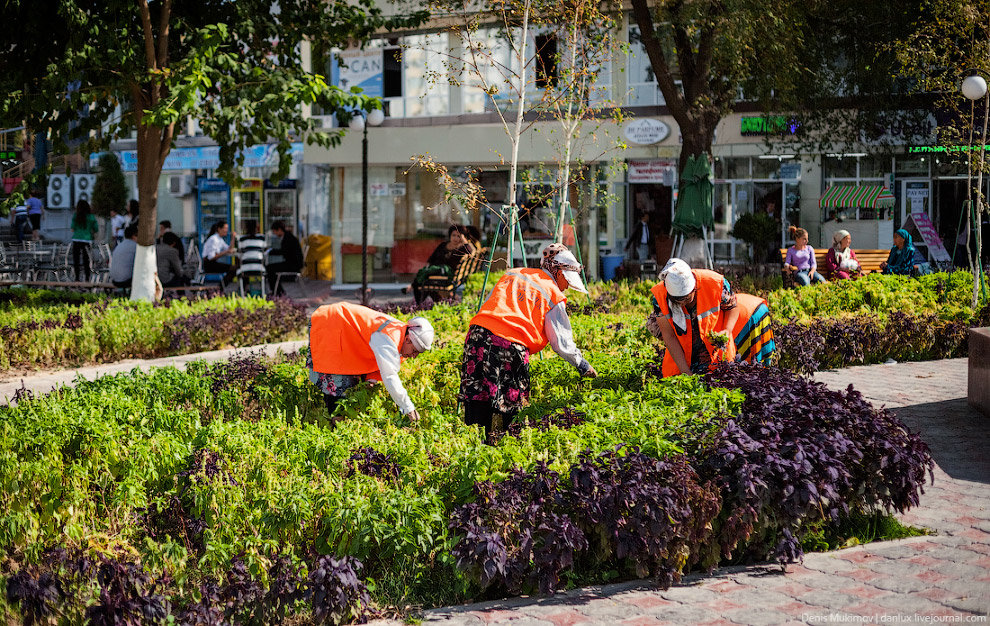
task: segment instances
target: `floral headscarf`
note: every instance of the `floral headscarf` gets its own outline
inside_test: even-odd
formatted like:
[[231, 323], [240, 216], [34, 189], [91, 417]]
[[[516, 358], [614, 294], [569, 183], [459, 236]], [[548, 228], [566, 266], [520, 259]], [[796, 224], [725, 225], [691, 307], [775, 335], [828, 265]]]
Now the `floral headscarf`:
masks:
[[560, 243], [554, 243], [544, 247], [541, 263], [541, 268], [555, 278], [560, 271], [570, 271], [579, 272], [582, 267], [578, 264], [564, 263], [558, 260], [560, 253], [565, 252], [570, 256], [568, 248]]

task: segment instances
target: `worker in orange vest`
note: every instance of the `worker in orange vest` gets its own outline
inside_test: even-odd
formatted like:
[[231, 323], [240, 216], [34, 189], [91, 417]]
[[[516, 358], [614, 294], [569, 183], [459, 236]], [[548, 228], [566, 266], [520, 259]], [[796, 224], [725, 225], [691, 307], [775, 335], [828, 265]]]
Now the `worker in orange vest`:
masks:
[[666, 348], [662, 364], [663, 377], [685, 373], [704, 374], [720, 361], [744, 360], [753, 363], [770, 361], [775, 349], [768, 306], [762, 298], [746, 294], [735, 294], [724, 275], [708, 270], [693, 270], [682, 260], [674, 258], [669, 261], [660, 273], [661, 282], [652, 288], [654, 311], [646, 323], [651, 333], [662, 339]]
[[465, 405], [465, 422], [469, 425], [479, 425], [484, 428], [487, 441], [493, 430], [493, 417], [499, 413], [505, 426], [528, 400], [530, 389], [529, 356], [539, 352], [549, 344], [562, 358], [577, 368], [583, 377], [596, 377], [596, 371], [584, 358], [575, 344], [565, 305], [566, 299], [563, 292], [569, 287], [587, 294], [579, 273], [581, 266], [564, 245], [555, 242], [544, 249], [540, 269], [510, 269], [499, 280], [477, 314], [471, 319], [464, 350], [459, 398]]
[[338, 401], [347, 390], [365, 380], [381, 380], [403, 415], [408, 415], [411, 421], [417, 421], [419, 416], [398, 375], [401, 361], [406, 358], [412, 358], [430, 349], [434, 338], [434, 329], [427, 318], [415, 317], [406, 322], [363, 306], [345, 302], [320, 307], [312, 314], [309, 339], [310, 355], [308, 361], [311, 379], [322, 392], [327, 410], [332, 417]]

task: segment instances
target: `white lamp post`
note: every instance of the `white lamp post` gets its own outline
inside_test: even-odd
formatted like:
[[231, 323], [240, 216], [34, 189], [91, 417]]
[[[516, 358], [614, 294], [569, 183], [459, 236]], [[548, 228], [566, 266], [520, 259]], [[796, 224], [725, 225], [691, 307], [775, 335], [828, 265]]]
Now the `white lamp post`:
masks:
[[[968, 224], [972, 226], [975, 221], [976, 248], [975, 257], [971, 266], [974, 273], [973, 305], [974, 309], [978, 303], [979, 291], [983, 281], [982, 262], [982, 235], [981, 231], [982, 193], [982, 177], [987, 129], [987, 117], [990, 112], [990, 98], [985, 105], [982, 133], [979, 138], [979, 162], [976, 188], [972, 188], [972, 160], [973, 138], [975, 122], [975, 101], [985, 97], [988, 89], [986, 80], [981, 76], [973, 74], [967, 77], [961, 82], [961, 91], [964, 96], [971, 101], [971, 119], [968, 152], [968, 175], [970, 188], [975, 194], [975, 219], [968, 217]], [[971, 216], [973, 211], [973, 199], [969, 202]], [[969, 242], [967, 238], [967, 251], [969, 248]]]
[[359, 111], [354, 114], [349, 124], [350, 129], [356, 131], [362, 131], [363, 135], [362, 142], [362, 282], [361, 301], [364, 306], [368, 304], [368, 261], [367, 256], [368, 250], [368, 141], [367, 126], [380, 126], [386, 117], [381, 109], [374, 109], [367, 112]]

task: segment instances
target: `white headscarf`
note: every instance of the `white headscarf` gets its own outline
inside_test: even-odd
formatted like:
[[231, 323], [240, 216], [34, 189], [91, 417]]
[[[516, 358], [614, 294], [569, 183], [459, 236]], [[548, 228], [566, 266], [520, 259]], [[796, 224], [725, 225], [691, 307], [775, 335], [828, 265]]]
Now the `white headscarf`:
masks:
[[413, 346], [420, 353], [427, 351], [431, 349], [435, 334], [434, 328], [428, 319], [424, 317], [412, 317], [407, 324], [407, 334]]
[[851, 256], [852, 252], [851, 246], [844, 249], [840, 249], [841, 241], [850, 234], [848, 230], [840, 229], [833, 234], [833, 250], [834, 248], [837, 263], [841, 269], [853, 269], [852, 265], [859, 265], [853, 261]]
[[668, 294], [668, 308], [671, 313], [671, 320], [680, 333], [686, 332], [687, 324], [686, 316], [682, 305], [672, 302], [669, 296], [678, 297], [684, 297], [691, 293], [696, 287], [696, 279], [689, 265], [681, 259], [671, 258], [658, 275], [663, 282]]

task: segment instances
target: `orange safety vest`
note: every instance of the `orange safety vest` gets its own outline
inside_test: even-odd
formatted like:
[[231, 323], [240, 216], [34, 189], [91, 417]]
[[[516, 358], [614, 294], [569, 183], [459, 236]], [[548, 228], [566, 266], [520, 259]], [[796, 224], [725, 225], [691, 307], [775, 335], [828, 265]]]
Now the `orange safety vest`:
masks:
[[[687, 327], [683, 335], [679, 333], [674, 325], [668, 304], [666, 287], [662, 282], [654, 286], [651, 290], [659, 305], [662, 318], [670, 324], [683, 350], [686, 359], [690, 365], [692, 346], [692, 318], [697, 317], [702, 340], [708, 351], [713, 364], [723, 360], [730, 361], [735, 359], [735, 348], [731, 341], [725, 350], [715, 347], [708, 338], [709, 333], [724, 330], [725, 317], [720, 308], [724, 282], [722, 275], [710, 270], [692, 270], [696, 281], [696, 313], [693, 317], [685, 312]], [[662, 364], [662, 373], [664, 377], [677, 375], [682, 373], [668, 350], [665, 353]]]
[[314, 371], [328, 374], [367, 375], [371, 378], [379, 378], [377, 361], [370, 346], [371, 335], [381, 329], [400, 349], [408, 326], [403, 322], [385, 314], [357, 304], [343, 302], [319, 307], [311, 316], [310, 343]]
[[566, 297], [549, 274], [540, 269], [510, 269], [500, 279], [479, 311], [471, 320], [470, 324], [480, 326], [507, 340], [524, 345], [531, 354], [537, 353], [547, 346], [548, 340], [544, 328], [546, 315], [554, 306], [566, 301]]

